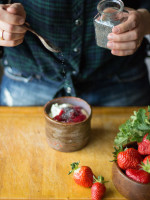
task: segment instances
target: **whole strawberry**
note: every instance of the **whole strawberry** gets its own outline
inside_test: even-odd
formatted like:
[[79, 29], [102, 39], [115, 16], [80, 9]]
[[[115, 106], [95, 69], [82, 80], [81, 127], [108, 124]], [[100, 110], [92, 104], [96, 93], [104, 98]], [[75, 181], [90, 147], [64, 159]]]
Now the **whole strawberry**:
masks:
[[104, 178], [101, 176], [99, 176], [97, 180], [94, 176], [94, 178], [95, 182], [93, 184], [91, 190], [91, 194], [92, 200], [101, 200], [105, 193], [106, 189], [105, 184], [104, 186], [105, 181], [104, 183]]
[[150, 135], [147, 133], [143, 138], [142, 142], [138, 143], [138, 152], [142, 155], [150, 155]]
[[127, 168], [134, 169], [138, 167], [138, 166], [141, 162], [143, 160], [141, 155], [140, 155], [136, 149], [132, 148], [127, 148], [129, 149], [125, 149], [124, 151], [118, 153], [117, 158], [117, 162], [119, 167], [124, 170], [129, 169]]
[[84, 166], [78, 167], [79, 163], [80, 162], [75, 162], [71, 164], [72, 169], [69, 173], [69, 174], [73, 173], [73, 178], [76, 183], [81, 186], [86, 187], [91, 187], [93, 184], [93, 173], [90, 167], [86, 166]]
[[147, 172], [143, 170], [131, 169], [127, 169], [126, 171], [126, 175], [133, 180], [138, 181], [136, 182], [144, 183], [145, 184], [150, 183], [150, 174]]

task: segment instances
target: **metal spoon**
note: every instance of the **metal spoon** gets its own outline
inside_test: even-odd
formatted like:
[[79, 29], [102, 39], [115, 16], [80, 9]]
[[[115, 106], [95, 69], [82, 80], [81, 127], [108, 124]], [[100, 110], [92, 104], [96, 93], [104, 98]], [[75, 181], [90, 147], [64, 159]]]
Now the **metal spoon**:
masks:
[[52, 44], [46, 39], [44, 38], [33, 30], [28, 23], [25, 23], [23, 26], [29, 31], [36, 35], [40, 40], [46, 49], [52, 52], [53, 52], [57, 53], [61, 51], [60, 49]]

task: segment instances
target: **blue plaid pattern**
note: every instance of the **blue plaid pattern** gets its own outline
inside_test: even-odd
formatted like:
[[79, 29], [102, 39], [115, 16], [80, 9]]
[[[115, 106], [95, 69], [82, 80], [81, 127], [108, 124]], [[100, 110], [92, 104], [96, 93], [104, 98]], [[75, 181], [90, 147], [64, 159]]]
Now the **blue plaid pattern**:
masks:
[[[27, 31], [23, 44], [12, 48], [4, 48], [4, 52], [3, 61], [7, 58], [8, 65], [25, 73], [38, 74], [46, 74], [49, 80], [60, 81], [64, 80], [63, 68], [65, 68], [66, 74], [72, 80], [74, 85], [85, 83], [86, 85], [86, 81], [99, 81], [103, 77], [108, 77], [124, 68], [128, 71], [130, 67], [129, 63], [138, 63], [139, 58], [144, 60], [146, 53], [145, 48], [146, 42], [144, 41], [142, 46], [133, 56], [119, 57], [111, 55], [110, 51], [96, 46], [93, 22], [93, 18], [97, 13], [97, 5], [100, 0], [43, 0], [12, 0], [12, 3], [18, 2], [23, 4], [27, 14], [26, 20], [31, 26], [31, 27], [41, 35], [62, 49], [63, 56], [58, 53], [52, 53], [46, 50], [38, 39], [31, 33]], [[150, 1], [146, 0], [124, 0], [125, 6], [135, 8], [146, 8], [150, 11]], [[6, 4], [5, 0], [0, 2]], [[5, 67], [5, 62], [3, 62], [4, 67]]]

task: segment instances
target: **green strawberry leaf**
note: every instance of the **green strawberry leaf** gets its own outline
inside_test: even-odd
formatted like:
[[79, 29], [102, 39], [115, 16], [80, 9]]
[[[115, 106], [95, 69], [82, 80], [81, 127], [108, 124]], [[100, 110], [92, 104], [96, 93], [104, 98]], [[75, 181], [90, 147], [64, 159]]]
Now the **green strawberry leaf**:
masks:
[[76, 162], [73, 163], [69, 165], [71, 165], [71, 169], [68, 174], [69, 175], [75, 171], [77, 168], [78, 170], [78, 168], [80, 161]]
[[114, 160], [113, 160], [109, 162], [117, 161], [117, 157], [120, 152], [124, 151], [122, 146], [117, 147], [119, 148], [114, 147], [114, 151], [113, 154]]
[[147, 158], [147, 163], [145, 164], [142, 162], [141, 166], [143, 170], [149, 173], [150, 173], [150, 163], [148, 159]]
[[104, 177], [102, 176], [98, 176], [98, 177], [97, 179], [94, 175], [93, 177], [93, 183], [94, 183], [98, 182], [103, 184], [108, 182], [110, 181], [104, 181]]

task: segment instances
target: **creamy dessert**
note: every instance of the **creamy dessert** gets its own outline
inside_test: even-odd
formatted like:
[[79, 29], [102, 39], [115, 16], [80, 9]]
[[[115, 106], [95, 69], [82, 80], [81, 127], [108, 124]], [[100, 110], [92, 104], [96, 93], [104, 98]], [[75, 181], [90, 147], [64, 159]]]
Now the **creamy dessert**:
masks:
[[81, 107], [80, 106], [76, 106], [69, 104], [65, 104], [67, 103], [61, 104], [56, 103], [52, 105], [50, 111], [49, 116], [53, 119], [59, 122], [67, 122], [65, 123], [72, 122], [77, 122], [75, 123], [83, 121], [88, 117], [88, 115], [85, 110]]

